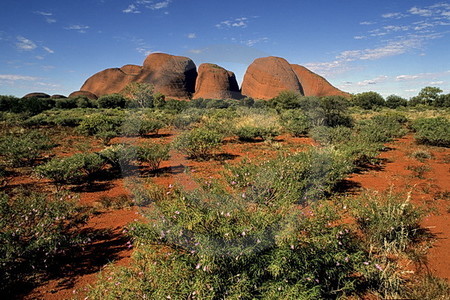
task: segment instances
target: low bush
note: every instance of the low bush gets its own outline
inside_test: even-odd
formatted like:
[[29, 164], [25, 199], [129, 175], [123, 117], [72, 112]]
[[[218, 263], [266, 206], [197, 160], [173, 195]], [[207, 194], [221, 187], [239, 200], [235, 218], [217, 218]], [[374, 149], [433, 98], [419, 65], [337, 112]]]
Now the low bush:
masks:
[[80, 124], [77, 129], [81, 134], [90, 135], [94, 136], [102, 140], [106, 145], [114, 137], [119, 135], [121, 125], [123, 121], [123, 117], [115, 116], [109, 116], [104, 114], [96, 113], [86, 117]]
[[450, 147], [450, 121], [442, 117], [435, 118], [420, 118], [413, 122], [412, 127], [415, 132], [415, 137], [416, 141], [420, 144], [425, 144], [429, 145], [446, 147]]
[[186, 131], [179, 135], [174, 142], [174, 148], [182, 152], [187, 155], [191, 158], [196, 159], [206, 159], [212, 154], [213, 150], [217, 149], [222, 143], [223, 136], [219, 133], [207, 128], [201, 127], [199, 128], [195, 128], [190, 131]]
[[43, 274], [57, 263], [59, 257], [69, 250], [74, 251], [77, 245], [81, 244], [84, 240], [76, 229], [79, 224], [86, 220], [87, 216], [75, 203], [68, 194], [57, 194], [50, 196], [40, 193], [32, 193], [25, 191], [16, 191], [15, 196], [11, 198], [4, 193], [0, 193], [0, 272], [2, 279], [0, 283], [0, 293], [7, 298], [14, 295], [14, 285], [22, 294], [24, 283], [35, 284], [39, 281], [39, 275]]
[[159, 130], [165, 126], [161, 121], [154, 119], [150, 119], [142, 117], [136, 116], [132, 116], [125, 119], [120, 130], [121, 134], [126, 135], [124, 136], [145, 135], [151, 133], [157, 134]]
[[310, 129], [312, 125], [311, 121], [307, 115], [303, 111], [297, 110], [287, 110], [282, 113], [280, 117], [280, 122], [283, 127], [290, 133], [294, 136], [301, 136], [307, 134]]
[[132, 162], [138, 160], [138, 149], [137, 147], [124, 144], [116, 144], [106, 148], [99, 152], [100, 157], [101, 157], [116, 170], [121, 171], [121, 170], [126, 171], [128, 170]]
[[92, 174], [101, 170], [105, 162], [98, 154], [94, 153], [85, 154], [80, 152], [79, 154], [75, 154], [69, 157], [61, 158], [55, 158], [44, 164], [36, 167], [35, 172], [38, 177], [51, 179], [57, 186], [61, 184], [76, 184], [86, 182]]
[[0, 137], [0, 155], [7, 164], [14, 167], [18, 167], [32, 164], [42, 153], [43, 151], [51, 149], [54, 145], [47, 136], [38, 131], [33, 130], [24, 133], [14, 134], [8, 134]]
[[162, 161], [169, 159], [170, 155], [169, 156], [170, 145], [165, 145], [153, 143], [148, 143], [143, 145], [138, 148], [138, 157], [140, 161], [144, 162], [149, 164], [151, 172], [158, 170], [160, 165]]
[[235, 123], [234, 127], [233, 132], [240, 140], [245, 141], [252, 141], [260, 137], [263, 140], [268, 140], [272, 139], [277, 136], [280, 132], [280, 127], [278, 117], [269, 113], [255, 113], [251, 111], [242, 110], [240, 118], [239, 117], [233, 121]]
[[[355, 218], [359, 228], [364, 233], [368, 243], [375, 246], [385, 252], [395, 253], [407, 250], [410, 245], [420, 236], [420, 222], [422, 214], [418, 208], [411, 204], [409, 196], [405, 198], [397, 194], [389, 193], [381, 194], [369, 193], [363, 194], [361, 200], [356, 202], [352, 209]], [[365, 203], [365, 205], [360, 205], [360, 203]]]
[[125, 108], [127, 104], [127, 101], [122, 95], [118, 94], [112, 94], [108, 95], [104, 95], [97, 99], [97, 106], [100, 108]]
[[303, 216], [299, 210], [288, 204], [281, 206], [265, 199], [265, 192], [254, 198], [243, 197], [241, 193], [231, 194], [217, 188], [187, 192], [176, 190], [168, 195], [154, 198], [146, 214], [151, 223], [136, 223], [129, 227], [136, 247], [133, 266], [126, 268], [105, 270], [97, 285], [89, 294], [90, 299], [118, 298], [183, 299], [271, 299], [283, 298], [290, 299], [321, 299], [336, 298], [354, 293], [357, 289], [356, 280], [362, 278], [358, 275], [366, 257], [353, 233], [344, 225], [329, 226], [337, 219], [336, 210], [331, 204], [311, 207], [311, 216]]

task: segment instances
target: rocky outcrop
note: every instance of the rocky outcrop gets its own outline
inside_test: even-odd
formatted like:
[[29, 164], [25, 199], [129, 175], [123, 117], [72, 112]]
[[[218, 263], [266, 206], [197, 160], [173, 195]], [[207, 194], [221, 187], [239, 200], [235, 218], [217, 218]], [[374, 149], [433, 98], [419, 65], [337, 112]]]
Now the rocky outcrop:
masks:
[[52, 94], [51, 99], [63, 99], [67, 98], [67, 97], [63, 95], [56, 94], [54, 95], [53, 96]]
[[27, 94], [26, 95], [21, 98], [50, 98], [50, 95], [49, 95], [45, 93], [38, 92], [35, 92]]
[[120, 92], [130, 83], [138, 80], [138, 76], [142, 71], [142, 67], [130, 65], [127, 65], [121, 68], [112, 68], [101, 71], [88, 78], [81, 88], [81, 91], [88, 91], [98, 96], [99, 97], [106, 94], [111, 94]]
[[69, 97], [70, 98], [78, 97], [79, 96], [83, 96], [88, 98], [89, 99], [94, 100], [98, 99], [97, 95], [94, 94], [88, 91], [80, 90], [81, 91], [76, 91], [70, 94]]
[[197, 80], [196, 82], [194, 99], [200, 98], [209, 99], [241, 99], [242, 96], [234, 73], [214, 64], [204, 63], [199, 66]]
[[342, 91], [338, 89], [329, 83], [326, 79], [319, 75], [300, 65], [292, 64], [292, 68], [296, 74], [299, 81], [302, 87], [305, 96], [315, 96], [319, 97], [326, 96], [332, 96], [336, 95], [346, 97], [350, 97], [350, 94]]
[[278, 57], [266, 57], [257, 59], [247, 68], [240, 91], [234, 73], [214, 64], [201, 64], [198, 75], [195, 64], [190, 58], [160, 53], [154, 53], [147, 56], [142, 66], [134, 65], [125, 65], [120, 68], [112, 68], [101, 71], [88, 78], [76, 95], [85, 95], [89, 93], [89, 98], [96, 98], [106, 94], [120, 93], [128, 84], [135, 82], [153, 84], [155, 92], [163, 93], [167, 98], [182, 99], [200, 98], [211, 99], [239, 99], [246, 96], [256, 99], [270, 99], [276, 97], [281, 91], [293, 91], [305, 96], [321, 96], [340, 95], [346, 97], [350, 95], [334, 87], [322, 77], [299, 65], [291, 65], [285, 59]]
[[191, 97], [195, 90], [195, 83], [197, 75], [196, 67], [193, 61], [186, 57], [177, 56], [161, 53], [149, 54], [145, 60], [143, 66], [131, 65], [126, 65], [120, 68], [112, 68], [101, 71], [88, 78], [81, 88], [81, 90], [90, 92], [98, 96], [115, 93], [120, 93], [129, 83], [134, 82], [148, 83], [154, 86], [155, 92], [159, 92], [170, 98], [183, 99], [187, 99]]
[[183, 99], [191, 98], [195, 91], [195, 84], [197, 76], [196, 66], [192, 60], [186, 57], [169, 55], [170, 54], [158, 53], [151, 54], [145, 59], [142, 72], [138, 81], [141, 82], [147, 82], [153, 85], [156, 92], [159, 92], [170, 98]]
[[297, 77], [290, 64], [285, 59], [278, 57], [265, 57], [256, 59], [248, 68], [244, 76], [241, 90], [243, 95], [256, 99], [262, 99], [267, 100], [276, 97], [281, 91], [294, 91], [303, 94], [303, 89]]

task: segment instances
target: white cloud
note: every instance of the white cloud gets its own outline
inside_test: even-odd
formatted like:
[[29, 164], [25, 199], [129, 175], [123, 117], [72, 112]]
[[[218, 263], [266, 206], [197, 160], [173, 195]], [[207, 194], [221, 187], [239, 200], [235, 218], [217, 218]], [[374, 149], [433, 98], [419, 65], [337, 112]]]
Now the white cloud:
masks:
[[168, 0], [164, 1], [158, 2], [149, 6], [149, 8], [153, 10], [157, 10], [165, 8], [167, 8], [171, 1], [172, 0]]
[[421, 9], [417, 7], [412, 7], [408, 12], [414, 15], [420, 15], [418, 16], [428, 17], [432, 15], [433, 14], [432, 10], [426, 9]]
[[372, 25], [377, 23], [370, 21], [364, 21], [359, 23], [361, 25]]
[[405, 17], [405, 15], [401, 13], [397, 12], [393, 12], [395, 13], [386, 13], [382, 15], [383, 18], [394, 19], [399, 19]]
[[40, 15], [44, 17], [47, 23], [52, 24], [50, 23], [54, 23], [57, 21], [53, 18], [51, 18], [53, 15], [54, 14], [50, 12], [40, 11], [35, 11], [34, 13], [38, 15]]
[[72, 25], [68, 27], [64, 27], [64, 29], [68, 30], [72, 30], [76, 31], [80, 33], [86, 33], [86, 30], [90, 28], [89, 26], [83, 25]]
[[39, 79], [38, 77], [28, 76], [21, 75], [5, 74], [0, 74], [0, 80], [19, 81], [17, 80], [28, 81], [35, 81]]
[[194, 54], [199, 54], [203, 52], [204, 52], [205, 49], [192, 49], [187, 52]]
[[190, 33], [186, 36], [188, 37], [186, 38], [193, 39], [197, 38], [197, 35], [194, 33]]
[[354, 36], [353, 38], [357, 40], [364, 39], [368, 38], [365, 36]]
[[444, 81], [433, 81], [428, 83], [430, 84], [428, 85], [440, 85], [444, 84]]
[[258, 43], [265, 42], [266, 42], [270, 39], [267, 37], [261, 37], [263, 38], [252, 39], [244, 41], [242, 41], [242, 43], [250, 47], [251, 47], [256, 44]]
[[16, 45], [19, 50], [29, 51], [34, 50], [37, 46], [34, 42], [22, 36], [17, 36], [17, 41]]
[[55, 53], [54, 50], [51, 49], [45, 46], [43, 46], [43, 49], [47, 52], [51, 54]]
[[220, 29], [225, 28], [244, 28], [248, 26], [249, 18], [245, 17], [240, 17], [242, 18], [238, 18], [226, 20], [219, 23], [215, 25], [216, 27]]
[[373, 85], [384, 82], [388, 79], [388, 76], [384, 75], [381, 75], [377, 77], [372, 79], [362, 81], [357, 83], [358, 86], [362, 86]]
[[396, 80], [399, 81], [414, 80], [420, 77], [417, 75], [400, 75], [396, 77]]
[[128, 13], [132, 13], [136, 14], [141, 13], [137, 8], [136, 5], [132, 4], [131, 3], [128, 7], [128, 8], [125, 9], [121, 12]]

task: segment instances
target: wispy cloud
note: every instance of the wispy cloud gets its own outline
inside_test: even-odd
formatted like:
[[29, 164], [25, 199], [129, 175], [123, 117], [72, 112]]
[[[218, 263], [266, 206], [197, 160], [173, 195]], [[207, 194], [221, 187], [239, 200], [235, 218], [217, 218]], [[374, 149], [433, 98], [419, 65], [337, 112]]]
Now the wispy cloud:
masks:
[[157, 10], [161, 9], [166, 8], [168, 7], [171, 1], [172, 0], [167, 0], [159, 2], [149, 5], [149, 8], [153, 10]]
[[125, 9], [121, 11], [125, 13], [127, 13], [138, 14], [142, 12], [138, 10], [136, 6], [137, 5], [131, 4]]
[[47, 52], [51, 54], [55, 53], [54, 50], [51, 49], [45, 46], [41, 47]]
[[246, 28], [251, 20], [252, 19], [256, 18], [257, 17], [240, 17], [238, 18], [230, 19], [222, 21], [214, 26], [218, 28], [220, 29], [229, 28]]
[[374, 85], [385, 82], [389, 77], [385, 75], [381, 75], [376, 77], [375, 78], [362, 81], [358, 82], [357, 85], [361, 86]]
[[[162, 0], [164, 1], [158, 0], [160, 1], [152, 0], [137, 0], [130, 4], [129, 4], [127, 8], [122, 10], [123, 14], [124, 13], [138, 14], [142, 12], [142, 9], [158, 10], [167, 9], [172, 1], [173, 0]], [[167, 11], [164, 13], [167, 14]]]
[[0, 80], [17, 81], [35, 81], [40, 79], [39, 77], [27, 76], [23, 75], [5, 74], [0, 74]]
[[196, 33], [189, 33], [188, 35], [187, 33], [187, 38], [192, 39], [198, 38], [197, 37]]
[[89, 26], [83, 25], [70, 25], [72, 26], [64, 27], [64, 29], [68, 30], [72, 30], [76, 31], [80, 33], [86, 33], [86, 30], [90, 28]]
[[255, 44], [263, 42], [266, 42], [270, 39], [267, 37], [261, 37], [261, 38], [245, 40], [246, 41], [242, 41], [242, 43], [250, 47], [254, 46]]
[[30, 51], [36, 49], [37, 46], [33, 41], [22, 36], [17, 36], [17, 41], [16, 45], [19, 50], [26, 51]]
[[53, 13], [49, 12], [41, 11], [35, 11], [34, 13], [38, 15], [40, 15], [44, 17], [44, 18], [47, 23], [51, 24], [56, 22], [56, 19], [53, 18]]
[[[381, 15], [379, 20], [360, 22], [361, 25], [379, 25], [374, 28], [371, 26], [369, 30], [364, 33], [353, 36], [354, 40], [376, 40], [378, 46], [370, 48], [356, 49], [342, 51], [330, 61], [326, 62], [312, 62], [308, 64], [315, 72], [321, 72], [325, 75], [341, 73], [353, 69], [349, 64], [353, 62], [368, 60], [376, 60], [403, 54], [416, 52], [419, 55], [424, 55], [426, 50], [427, 43], [431, 40], [442, 38], [450, 33], [450, 30], [443, 26], [450, 26], [450, 3], [439, 3], [432, 5], [423, 7], [415, 6], [403, 12], [389, 12]], [[395, 23], [391, 20], [395, 19]], [[416, 51], [419, 50], [420, 54]]]

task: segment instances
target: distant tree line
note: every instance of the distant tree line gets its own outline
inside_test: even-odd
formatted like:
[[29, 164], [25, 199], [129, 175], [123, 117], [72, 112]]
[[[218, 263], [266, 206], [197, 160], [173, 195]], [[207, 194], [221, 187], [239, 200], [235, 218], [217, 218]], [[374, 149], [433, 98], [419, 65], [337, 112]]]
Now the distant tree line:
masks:
[[288, 91], [282, 92], [276, 97], [267, 101], [263, 100], [257, 100], [247, 97], [240, 100], [226, 99], [206, 99], [200, 98], [187, 101], [168, 99], [161, 93], [155, 92], [152, 85], [143, 83], [132, 83], [121, 93], [104, 95], [94, 100], [84, 96], [57, 99], [33, 97], [29, 98], [19, 98], [12, 96], [0, 95], [0, 112], [24, 113], [34, 115], [53, 108], [62, 109], [87, 108], [158, 108], [176, 111], [182, 111], [189, 108], [212, 108], [223, 109], [234, 106], [259, 107], [268, 107], [284, 109], [304, 108], [305, 103], [326, 102], [332, 103], [334, 98], [339, 105], [350, 106], [356, 106], [366, 109], [373, 109], [379, 107], [386, 107], [394, 109], [400, 107], [414, 107], [420, 105], [435, 107], [450, 107], [450, 94], [444, 94], [440, 88], [431, 86], [425, 87], [415, 96], [408, 100], [396, 95], [391, 95], [385, 98], [378, 93], [372, 91], [355, 94], [349, 99], [340, 96], [316, 97], [304, 97], [297, 93]]

